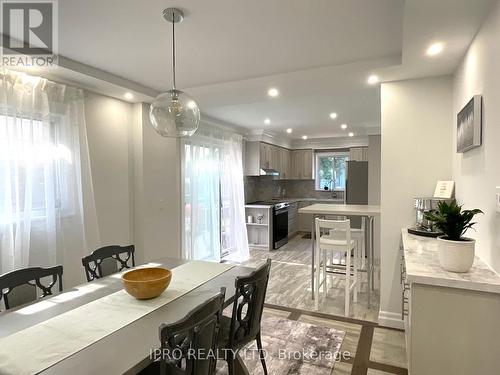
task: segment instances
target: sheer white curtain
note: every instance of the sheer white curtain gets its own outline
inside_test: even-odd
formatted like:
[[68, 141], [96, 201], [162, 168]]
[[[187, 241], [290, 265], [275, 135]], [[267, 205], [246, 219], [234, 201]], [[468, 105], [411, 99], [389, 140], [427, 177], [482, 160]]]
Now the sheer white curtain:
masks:
[[243, 172], [242, 157], [242, 137], [231, 132], [204, 124], [200, 128], [194, 137], [182, 140], [182, 147], [183, 195], [184, 199], [183, 216], [183, 256], [188, 259], [201, 259], [219, 261], [223, 258], [229, 260], [237, 262], [247, 259], [249, 254], [244, 207]]
[[188, 259], [209, 260], [218, 261], [220, 252], [220, 237], [219, 230], [220, 226], [219, 203], [219, 150], [209, 143], [190, 140], [184, 143], [184, 221], [183, 241], [184, 245], [184, 257]]
[[81, 257], [88, 252], [88, 240], [98, 243], [97, 221], [89, 220], [94, 224], [85, 228], [83, 201], [84, 195], [89, 203], [88, 212], [95, 214], [89, 168], [83, 105], [83, 94], [81, 90], [23, 74], [1, 71], [0, 76], [0, 273], [28, 266], [49, 266], [63, 263], [65, 286], [71, 286], [82, 280]]

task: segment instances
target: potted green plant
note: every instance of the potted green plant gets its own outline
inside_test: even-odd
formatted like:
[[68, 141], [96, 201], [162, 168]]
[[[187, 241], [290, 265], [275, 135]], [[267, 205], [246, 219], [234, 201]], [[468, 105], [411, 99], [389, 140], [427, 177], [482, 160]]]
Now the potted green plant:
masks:
[[480, 209], [467, 210], [463, 210], [462, 205], [458, 205], [455, 199], [450, 202], [440, 201], [437, 210], [433, 210], [425, 214], [426, 219], [434, 222], [436, 227], [444, 234], [438, 238], [438, 252], [440, 265], [446, 270], [454, 272], [468, 272], [473, 265], [475, 248], [475, 240], [470, 238], [464, 237], [465, 232], [477, 223], [471, 222], [476, 214], [483, 213]]

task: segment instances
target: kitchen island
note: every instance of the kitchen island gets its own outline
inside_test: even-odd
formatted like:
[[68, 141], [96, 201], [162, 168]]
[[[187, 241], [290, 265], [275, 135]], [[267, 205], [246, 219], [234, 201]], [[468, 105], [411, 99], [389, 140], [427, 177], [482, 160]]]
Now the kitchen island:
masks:
[[[315, 220], [317, 217], [338, 216], [358, 216], [368, 221], [368, 225], [364, 225], [365, 231], [365, 237], [366, 254], [368, 262], [367, 268], [368, 290], [368, 296], [367, 300], [369, 309], [371, 306], [371, 295], [374, 285], [374, 273], [373, 262], [374, 258], [373, 229], [373, 223], [374, 217], [380, 215], [380, 206], [376, 205], [363, 205], [341, 204], [324, 204], [318, 203], [302, 208], [297, 211], [302, 214], [310, 214], [312, 260], [311, 269], [311, 281], [312, 297], [315, 298], [314, 293], [315, 253], [314, 249], [315, 245]], [[360, 271], [366, 271], [361, 268]]]

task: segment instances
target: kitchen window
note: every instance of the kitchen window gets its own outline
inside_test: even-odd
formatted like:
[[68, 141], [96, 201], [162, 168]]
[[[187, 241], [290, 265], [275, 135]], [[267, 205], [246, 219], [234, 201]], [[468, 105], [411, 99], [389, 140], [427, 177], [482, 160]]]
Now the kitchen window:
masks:
[[318, 152], [315, 156], [315, 165], [316, 171], [315, 176], [315, 186], [316, 190], [329, 191], [345, 191], [346, 173], [346, 163], [349, 159], [349, 154], [344, 152]]

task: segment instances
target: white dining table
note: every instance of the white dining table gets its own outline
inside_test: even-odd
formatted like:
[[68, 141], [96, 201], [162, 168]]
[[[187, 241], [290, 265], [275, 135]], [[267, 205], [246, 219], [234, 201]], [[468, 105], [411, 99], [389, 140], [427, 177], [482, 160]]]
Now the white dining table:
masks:
[[[226, 288], [225, 306], [233, 303], [235, 292], [235, 277], [248, 275], [254, 270], [248, 267], [234, 266], [205, 262], [200, 262], [205, 276], [197, 275], [192, 278], [205, 281], [187, 292], [170, 298], [163, 296], [173, 292], [167, 289], [162, 296], [165, 300], [165, 304], [150, 300], [146, 304], [155, 305], [153, 309], [121, 326], [115, 327], [110, 332], [100, 333], [98, 339], [86, 342], [80, 335], [100, 327], [95, 318], [92, 313], [82, 316], [74, 313], [78, 311], [89, 311], [89, 306], [99, 306], [100, 310], [95, 313], [111, 322], [121, 314], [112, 301], [126, 302], [129, 296], [124, 294], [119, 273], [81, 285], [64, 292], [28, 305], [0, 313], [0, 374], [27, 374], [32, 373], [55, 374], [134, 374], [149, 364], [151, 351], [160, 346], [159, 335], [159, 326], [163, 323], [173, 323], [183, 318], [196, 307], [220, 291], [221, 286]], [[177, 270], [189, 268], [189, 262], [175, 259], [165, 258], [148, 264], [173, 269], [172, 287]], [[240, 374], [249, 374], [242, 360], [239, 356], [234, 369]], [[73, 337], [78, 343], [73, 351], [60, 350], [67, 344], [72, 346], [67, 337]], [[133, 315], [142, 308], [140, 301], [129, 300]], [[42, 341], [31, 335], [48, 333], [47, 342], [52, 345], [44, 346]], [[48, 364], [42, 365], [38, 359], [28, 358], [39, 356]], [[182, 286], [187, 284], [183, 279], [176, 284]]]
[[314, 276], [315, 268], [315, 219], [319, 217], [332, 216], [358, 216], [368, 221], [368, 225], [365, 225], [365, 244], [367, 251], [367, 268], [368, 290], [367, 302], [369, 307], [371, 307], [371, 294], [374, 287], [374, 267], [373, 263], [374, 257], [373, 232], [373, 224], [374, 218], [380, 215], [380, 205], [364, 205], [342, 204], [313, 204], [299, 209], [298, 212], [305, 214], [312, 214], [311, 231], [311, 245], [312, 253], [311, 276], [311, 291], [313, 299], [318, 296], [314, 296], [314, 284], [315, 280]]

